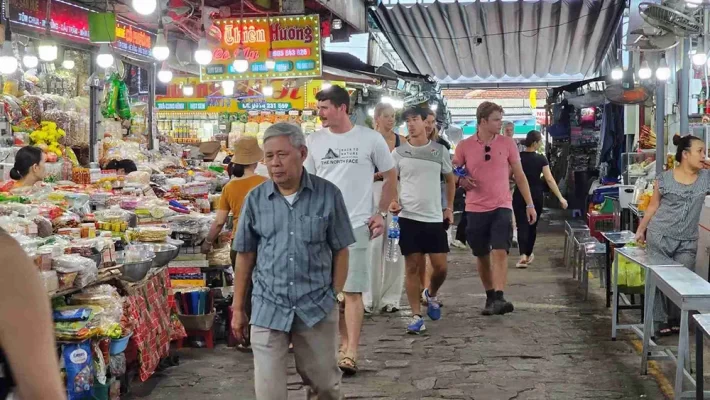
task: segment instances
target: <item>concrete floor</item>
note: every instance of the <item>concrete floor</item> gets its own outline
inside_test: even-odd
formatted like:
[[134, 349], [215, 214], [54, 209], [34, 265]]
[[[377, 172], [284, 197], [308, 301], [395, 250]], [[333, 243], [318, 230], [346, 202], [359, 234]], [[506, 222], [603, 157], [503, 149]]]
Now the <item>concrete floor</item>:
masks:
[[[485, 317], [480, 315], [485, 296], [469, 251], [454, 250], [450, 256], [449, 275], [440, 295], [445, 304], [442, 320], [435, 322], [427, 321], [428, 334], [424, 336], [408, 336], [404, 329], [408, 309], [396, 314], [367, 316], [361, 346], [360, 374], [343, 380], [345, 399], [477, 399], [489, 400], [576, 399], [664, 399], [657, 377], [640, 375], [640, 355], [624, 333], [616, 343], [610, 340], [610, 311], [604, 307], [603, 292], [596, 281], [592, 282], [593, 293], [585, 303], [569, 273], [562, 265], [562, 229], [560, 224], [544, 227], [538, 242], [535, 265], [526, 270], [514, 269], [514, 256], [510, 261], [509, 287], [505, 296], [515, 304], [516, 312], [503, 316]], [[156, 375], [146, 383], [134, 385], [130, 399], [254, 399], [252, 356], [223, 346], [213, 350], [185, 349], [179, 351], [181, 364]], [[304, 390], [290, 360], [289, 399], [305, 399]]]

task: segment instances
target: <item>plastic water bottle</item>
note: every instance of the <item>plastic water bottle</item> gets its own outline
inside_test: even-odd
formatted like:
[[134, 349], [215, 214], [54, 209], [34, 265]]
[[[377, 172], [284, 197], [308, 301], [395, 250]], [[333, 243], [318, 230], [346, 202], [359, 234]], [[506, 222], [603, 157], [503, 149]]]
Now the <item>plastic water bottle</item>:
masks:
[[388, 228], [387, 242], [386, 257], [386, 261], [391, 262], [397, 262], [399, 258], [400, 254], [400, 249], [398, 244], [400, 237], [400, 228], [398, 222], [398, 217], [394, 216]]

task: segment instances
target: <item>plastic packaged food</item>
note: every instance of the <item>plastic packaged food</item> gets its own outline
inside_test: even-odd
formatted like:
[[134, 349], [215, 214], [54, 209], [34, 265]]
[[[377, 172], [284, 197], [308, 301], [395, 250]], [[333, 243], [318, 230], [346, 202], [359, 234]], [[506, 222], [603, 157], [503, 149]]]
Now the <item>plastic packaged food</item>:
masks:
[[40, 271], [40, 275], [45, 288], [46, 292], [50, 293], [59, 290], [59, 283], [57, 271], [49, 270], [47, 271]]
[[88, 400], [93, 398], [92, 389], [94, 381], [93, 364], [91, 344], [89, 340], [79, 343], [70, 343], [64, 344], [62, 350], [64, 364], [67, 379], [66, 383], [68, 400]]
[[54, 258], [53, 263], [53, 268], [59, 273], [78, 273], [73, 283], [75, 287], [82, 288], [95, 281], [98, 277], [98, 269], [94, 260], [77, 255], [73, 254], [69, 255], [64, 255]]

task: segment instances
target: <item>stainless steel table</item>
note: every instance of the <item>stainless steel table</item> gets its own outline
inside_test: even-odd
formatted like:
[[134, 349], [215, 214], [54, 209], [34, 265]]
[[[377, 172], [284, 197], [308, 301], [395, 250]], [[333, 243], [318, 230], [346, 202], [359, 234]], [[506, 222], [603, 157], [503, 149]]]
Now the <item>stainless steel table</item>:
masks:
[[611, 281], [611, 275], [612, 263], [614, 254], [613, 250], [619, 248], [623, 247], [627, 244], [633, 242], [635, 237], [634, 233], [630, 231], [621, 231], [619, 232], [602, 232], [601, 234], [604, 239], [607, 253], [606, 260], [606, 268], [605, 272], [606, 278], [606, 307], [609, 308], [611, 304], [611, 299], [612, 291], [610, 283]]
[[[616, 249], [614, 254], [613, 275], [609, 285], [614, 293], [612, 305], [612, 332], [611, 336], [612, 340], [616, 340], [617, 331], [621, 329], [629, 329], [635, 332], [640, 338], [644, 338], [643, 324], [619, 324], [618, 321], [619, 310], [624, 309], [638, 309], [638, 306], [631, 306], [625, 298], [619, 295], [618, 284], [618, 264], [620, 255], [624, 256], [639, 265], [646, 270], [646, 307], [648, 304], [648, 289], [649, 275], [648, 271], [649, 267], [662, 266], [680, 267], [681, 264], [669, 263], [664, 260], [657, 260], [650, 258], [644, 249], [635, 247], [622, 247]], [[620, 306], [619, 302], [623, 299], [626, 304]], [[648, 317], [644, 314], [644, 323]]]
[[707, 398], [710, 396], [710, 391], [704, 391], [704, 387], [703, 372], [704, 368], [703, 361], [703, 349], [704, 351], [703, 343], [705, 336], [710, 337], [710, 314], [697, 314], [692, 317], [695, 320], [696, 330], [695, 336], [696, 340], [696, 372], [695, 370], [696, 377], [695, 381], [696, 385], [696, 393], [695, 398], [699, 400]]
[[[696, 383], [694, 377], [689, 373], [690, 368], [688, 322], [689, 311], [710, 311], [710, 283], [692, 271], [682, 266], [648, 266], [645, 286], [647, 300], [645, 308], [645, 317], [643, 335], [642, 374], [647, 374], [648, 359], [655, 359], [670, 360], [676, 362], [676, 370], [674, 398], [681, 399], [683, 395], [683, 381], [686, 376], [694, 387]], [[653, 303], [657, 287], [663, 294], [681, 310], [681, 320], [677, 356], [667, 347], [663, 348], [651, 343], [651, 337], [653, 333]], [[651, 354], [652, 347], [661, 354]], [[687, 393], [692, 395], [694, 391]]]

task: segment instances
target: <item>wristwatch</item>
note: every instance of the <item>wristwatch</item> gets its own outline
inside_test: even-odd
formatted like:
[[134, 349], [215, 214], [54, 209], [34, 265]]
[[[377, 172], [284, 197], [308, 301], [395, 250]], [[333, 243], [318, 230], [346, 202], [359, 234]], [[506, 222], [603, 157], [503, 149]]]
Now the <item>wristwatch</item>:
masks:
[[386, 219], [388, 215], [388, 213], [386, 212], [378, 211], [377, 213], [384, 219]]

